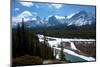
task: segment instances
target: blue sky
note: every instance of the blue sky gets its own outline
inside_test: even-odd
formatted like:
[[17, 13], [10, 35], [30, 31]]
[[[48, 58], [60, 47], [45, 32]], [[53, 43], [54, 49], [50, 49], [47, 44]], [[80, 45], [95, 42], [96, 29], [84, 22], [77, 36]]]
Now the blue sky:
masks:
[[25, 18], [27, 20], [32, 20], [33, 18], [33, 21], [36, 17], [37, 16], [41, 17], [42, 18], [46, 17], [44, 18], [49, 19], [47, 18], [53, 15], [57, 17], [58, 18], [63, 18], [64, 16], [68, 16], [68, 18], [69, 18], [76, 13], [83, 10], [84, 11], [88, 12], [95, 13], [95, 6], [88, 6], [74, 5], [63, 4], [59, 4], [45, 3], [41, 3], [27, 2], [17, 2], [13, 1], [12, 4], [12, 19], [16, 21], [17, 21], [22, 18]]

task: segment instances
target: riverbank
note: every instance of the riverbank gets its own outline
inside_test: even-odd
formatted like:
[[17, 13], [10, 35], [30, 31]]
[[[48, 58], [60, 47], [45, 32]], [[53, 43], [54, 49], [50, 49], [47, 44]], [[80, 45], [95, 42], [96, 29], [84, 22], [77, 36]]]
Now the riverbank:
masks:
[[[74, 39], [62, 38], [58, 38], [54, 37], [46, 36], [47, 41], [52, 48], [54, 48], [54, 50], [57, 50], [56, 53], [57, 51], [56, 55], [57, 53], [56, 58], [57, 59], [61, 59], [59, 57], [59, 53], [61, 49], [62, 48], [57, 47], [61, 44], [61, 41], [63, 43], [64, 41], [66, 46], [67, 45], [69, 44], [66, 44], [66, 42], [69, 42], [70, 43], [70, 47], [69, 48], [65, 48], [64, 46], [64, 52], [66, 56], [66, 60], [70, 60], [72, 62], [77, 62], [90, 61], [95, 61], [96, 59], [91, 56], [89, 56], [79, 49], [77, 47], [74, 43], [75, 42], [94, 42], [97, 40], [93, 39]], [[44, 36], [39, 34], [38, 35], [40, 43], [41, 42], [43, 42], [44, 38], [43, 40]], [[88, 50], [89, 47], [85, 49], [86, 50]], [[96, 45], [97, 44], [93, 45], [96, 46]], [[87, 43], [87, 45], [88, 45], [88, 44]], [[89, 44], [89, 46], [90, 46], [90, 45]]]

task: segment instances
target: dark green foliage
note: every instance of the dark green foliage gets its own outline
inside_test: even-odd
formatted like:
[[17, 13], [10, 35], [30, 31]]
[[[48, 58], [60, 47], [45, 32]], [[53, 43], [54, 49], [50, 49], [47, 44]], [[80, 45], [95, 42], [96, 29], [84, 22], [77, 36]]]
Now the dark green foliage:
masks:
[[64, 48], [62, 42], [61, 43], [61, 50], [59, 56], [61, 61], [62, 60], [63, 61], [67, 59], [65, 59], [64, 50], [63, 52]]
[[48, 43], [40, 43], [38, 38], [36, 34], [34, 34], [34, 32], [28, 29], [26, 29], [26, 27], [23, 21], [22, 22], [21, 26], [19, 23], [17, 26], [17, 27], [16, 31], [12, 31], [12, 57], [14, 58], [26, 55], [37, 56], [43, 59], [54, 59], [53, 52], [52, 48], [50, 47]]
[[[95, 39], [96, 37], [96, 25], [95, 24], [93, 25], [87, 25], [81, 26], [77, 27], [79, 26], [73, 26], [75, 25], [71, 26], [62, 25], [58, 26], [54, 26], [45, 28], [37, 28], [36, 29], [32, 28], [30, 29], [36, 33], [41, 34], [43, 34], [42, 30], [44, 30], [45, 29], [46, 33], [46, 35], [54, 37], [57, 37], [62, 38], [60, 37], [67, 38], [84, 38], [82, 39], [86, 38], [89, 39], [87, 38], [91, 38]], [[62, 35], [63, 36], [60, 35], [61, 33]]]

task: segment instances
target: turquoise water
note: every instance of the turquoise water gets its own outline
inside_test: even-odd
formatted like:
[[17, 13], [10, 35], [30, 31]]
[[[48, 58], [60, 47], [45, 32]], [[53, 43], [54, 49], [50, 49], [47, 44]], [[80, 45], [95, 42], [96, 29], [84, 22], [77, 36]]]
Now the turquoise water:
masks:
[[64, 53], [65, 55], [65, 59], [70, 61], [73, 62], [85, 62], [87, 61], [81, 58], [70, 54]]

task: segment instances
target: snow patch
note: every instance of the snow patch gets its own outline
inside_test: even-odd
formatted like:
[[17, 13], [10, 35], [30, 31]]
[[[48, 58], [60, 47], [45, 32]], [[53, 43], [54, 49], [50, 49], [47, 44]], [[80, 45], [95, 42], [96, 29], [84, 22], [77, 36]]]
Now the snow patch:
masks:
[[[91, 57], [89, 57], [75, 53], [74, 51], [68, 49], [64, 49], [64, 52], [68, 54], [73, 55], [73, 56], [81, 58], [87, 61], [95, 61], [95, 58]], [[48, 43], [51, 44], [49, 45], [55, 49], [59, 50], [60, 51], [62, 49], [57, 47], [61, 42], [61, 38], [58, 38], [46, 36], [48, 39], [50, 38], [55, 40], [48, 40]], [[95, 39], [72, 39], [62, 38], [62, 42], [70, 42], [71, 44], [71, 48], [75, 50], [78, 50], [74, 44], [73, 41], [95, 41]], [[39, 40], [40, 42], [43, 41], [43, 35], [38, 34]], [[56, 57], [58, 60], [59, 58], [59, 51]], [[55, 47], [53, 47], [54, 45]]]

